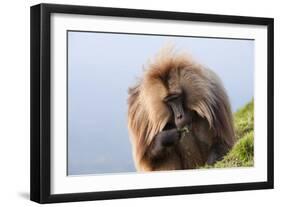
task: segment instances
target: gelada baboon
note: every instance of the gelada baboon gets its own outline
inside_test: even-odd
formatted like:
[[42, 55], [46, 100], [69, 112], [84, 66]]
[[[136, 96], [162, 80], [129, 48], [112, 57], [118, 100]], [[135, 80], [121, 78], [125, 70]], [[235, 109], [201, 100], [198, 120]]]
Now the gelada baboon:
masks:
[[172, 170], [189, 169], [197, 168], [206, 164], [212, 164], [222, 158], [234, 144], [234, 134], [232, 118], [232, 114], [228, 97], [218, 77], [215, 73], [192, 60], [192, 58], [187, 55], [175, 52], [173, 49], [164, 49], [146, 66], [142, 79], [135, 86], [129, 89], [128, 108], [128, 124], [131, 140], [135, 165], [138, 171]]

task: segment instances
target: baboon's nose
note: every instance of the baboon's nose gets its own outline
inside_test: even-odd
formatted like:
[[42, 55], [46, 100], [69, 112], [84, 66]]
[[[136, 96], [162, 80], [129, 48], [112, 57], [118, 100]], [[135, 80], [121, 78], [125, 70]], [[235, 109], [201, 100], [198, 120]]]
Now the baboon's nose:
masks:
[[182, 119], [183, 115], [182, 117], [182, 114], [179, 114], [175, 117], [178, 119]]
[[187, 121], [184, 115], [180, 113], [176, 115], [176, 120], [175, 120], [177, 127], [177, 128], [181, 128], [185, 126], [187, 123]]

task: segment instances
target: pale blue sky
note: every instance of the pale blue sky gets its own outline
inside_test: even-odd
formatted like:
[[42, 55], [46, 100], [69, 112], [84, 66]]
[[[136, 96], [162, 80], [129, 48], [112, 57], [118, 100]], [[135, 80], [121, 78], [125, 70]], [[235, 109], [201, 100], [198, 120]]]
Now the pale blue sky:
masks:
[[135, 171], [132, 158], [127, 128], [127, 93], [128, 87], [133, 85], [142, 74], [143, 68], [149, 58], [153, 57], [161, 47], [168, 43], [173, 43], [176, 49], [189, 52], [197, 61], [215, 71], [221, 79], [229, 96], [233, 112], [253, 98], [254, 49], [254, 40], [219, 39], [211, 38], [178, 37], [100, 33], [86, 32], [68, 32], [68, 171], [69, 175], [128, 172]]

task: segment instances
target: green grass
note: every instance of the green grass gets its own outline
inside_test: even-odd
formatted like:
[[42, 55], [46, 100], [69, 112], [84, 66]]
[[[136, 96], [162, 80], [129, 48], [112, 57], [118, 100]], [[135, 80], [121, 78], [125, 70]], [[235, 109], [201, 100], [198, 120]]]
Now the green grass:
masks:
[[236, 138], [236, 142], [232, 149], [229, 152], [222, 160], [217, 162], [212, 166], [204, 166], [207, 168], [219, 168], [242, 167], [248, 167], [254, 165], [254, 102], [253, 100], [247, 104], [236, 112], [234, 115], [234, 123]]

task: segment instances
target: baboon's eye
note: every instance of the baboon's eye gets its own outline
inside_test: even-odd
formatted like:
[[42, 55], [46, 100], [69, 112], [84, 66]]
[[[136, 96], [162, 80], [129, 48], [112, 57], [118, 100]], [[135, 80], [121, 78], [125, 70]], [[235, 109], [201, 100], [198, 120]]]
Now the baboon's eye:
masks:
[[170, 94], [163, 99], [164, 102], [167, 103], [174, 101], [181, 98], [181, 94], [179, 93], [172, 93]]

